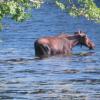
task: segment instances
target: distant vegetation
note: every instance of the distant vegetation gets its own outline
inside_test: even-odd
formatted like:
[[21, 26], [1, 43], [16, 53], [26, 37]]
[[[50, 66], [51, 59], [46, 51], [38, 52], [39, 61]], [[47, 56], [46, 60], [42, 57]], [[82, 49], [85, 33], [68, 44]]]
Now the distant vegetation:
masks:
[[1, 0], [0, 5], [0, 29], [2, 29], [2, 21], [1, 23], [2, 20], [5, 16], [15, 20], [19, 22], [23, 21], [29, 17], [30, 16], [29, 11], [30, 10], [33, 8], [39, 8], [42, 3], [42, 1], [40, 0]]
[[[100, 23], [100, 9], [98, 6], [97, 8], [96, 1], [94, 0], [56, 0], [56, 4], [63, 10], [66, 10], [66, 13], [67, 11], [70, 15], [75, 16], [83, 16], [87, 18], [89, 20], [93, 20]], [[99, 0], [98, 2], [100, 2]]]
[[[2, 22], [1, 22], [2, 20], [5, 16], [15, 20], [19, 22], [23, 21], [28, 18], [29, 18], [30, 15], [29, 10], [31, 10], [33, 8], [39, 8], [43, 2], [44, 4], [46, 0], [1, 0], [0, 3], [0, 28], [2, 28]], [[98, 7], [97, 6], [95, 2], [93, 1], [95, 0], [54, 0], [54, 1], [61, 9], [66, 11], [68, 13], [73, 16], [83, 16], [90, 20], [93, 20], [97, 22], [100, 22], [100, 8]]]

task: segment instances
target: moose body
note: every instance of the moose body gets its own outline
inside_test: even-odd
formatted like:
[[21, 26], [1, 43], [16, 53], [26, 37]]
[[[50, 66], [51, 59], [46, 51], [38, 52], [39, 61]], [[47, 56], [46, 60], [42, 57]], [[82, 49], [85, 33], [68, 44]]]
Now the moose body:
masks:
[[34, 44], [35, 50], [35, 56], [42, 57], [53, 55], [62, 54], [67, 54], [67, 55], [71, 53], [72, 52], [72, 48], [75, 46], [80, 45], [82, 46], [83, 45], [89, 48], [90, 49], [94, 49], [95, 45], [94, 44], [91, 40], [86, 34], [87, 33], [81, 32], [75, 32], [75, 34], [73, 35], [63, 34], [57, 35], [59, 36], [54, 36], [44, 37], [36, 40]]

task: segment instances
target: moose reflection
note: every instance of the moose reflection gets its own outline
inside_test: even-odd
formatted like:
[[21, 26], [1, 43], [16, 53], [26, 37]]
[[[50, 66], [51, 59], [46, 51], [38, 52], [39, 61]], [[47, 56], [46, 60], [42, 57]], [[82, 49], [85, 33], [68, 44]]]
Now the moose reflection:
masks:
[[62, 54], [70, 54], [72, 52], [72, 48], [78, 45], [83, 46], [83, 45], [89, 48], [90, 49], [94, 49], [95, 45], [92, 41], [87, 35], [85, 32], [78, 31], [80, 32], [75, 32], [74, 35], [63, 34], [57, 35], [59, 36], [54, 36], [44, 37], [36, 40], [34, 44], [35, 52], [35, 56], [42, 57], [53, 55]]

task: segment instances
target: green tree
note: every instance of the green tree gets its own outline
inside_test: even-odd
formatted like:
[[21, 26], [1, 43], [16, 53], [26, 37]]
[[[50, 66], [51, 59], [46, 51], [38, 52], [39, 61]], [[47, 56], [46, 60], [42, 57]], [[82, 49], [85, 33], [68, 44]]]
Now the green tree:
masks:
[[3, 0], [1, 1], [0, 2], [0, 28], [2, 28], [2, 22], [1, 22], [4, 17], [8, 17], [15, 20], [19, 22], [23, 21], [30, 16], [29, 11], [27, 10], [31, 10], [33, 8], [39, 8], [42, 2], [41, 0]]
[[63, 10], [68, 11], [66, 12], [73, 16], [83, 16], [90, 20], [93, 20], [97, 22], [100, 22], [100, 8], [98, 7], [97, 6], [95, 2], [95, 0], [56, 0], [56, 4]]
[[[20, 22], [23, 21], [30, 16], [30, 14], [28, 10], [31, 10], [33, 8], [39, 8], [43, 2], [44, 4], [46, 0], [1, 0], [0, 3], [0, 27], [2, 27], [2, 22], [1, 22], [4, 17], [8, 17], [15, 20]], [[95, 2], [93, 1], [95, 0], [54, 0], [55, 3], [63, 10], [64, 10], [72, 16], [83, 16], [90, 20], [93, 20], [97, 22], [100, 22], [100, 8], [98, 7], [97, 6]]]

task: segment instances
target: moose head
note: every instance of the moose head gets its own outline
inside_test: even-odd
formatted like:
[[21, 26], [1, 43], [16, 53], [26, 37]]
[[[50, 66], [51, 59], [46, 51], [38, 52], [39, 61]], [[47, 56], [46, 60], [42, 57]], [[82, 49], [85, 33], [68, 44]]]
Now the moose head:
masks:
[[85, 32], [80, 31], [78, 32], [73, 33], [78, 37], [79, 41], [79, 44], [82, 46], [83, 45], [89, 48], [90, 49], [94, 49], [95, 47], [95, 45], [92, 41], [87, 35]]

